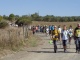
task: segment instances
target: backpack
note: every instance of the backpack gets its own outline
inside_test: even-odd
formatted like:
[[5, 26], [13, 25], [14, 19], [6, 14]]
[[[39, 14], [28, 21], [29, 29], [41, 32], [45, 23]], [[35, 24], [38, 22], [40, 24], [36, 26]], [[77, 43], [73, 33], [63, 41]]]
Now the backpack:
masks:
[[77, 36], [75, 37], [80, 37], [80, 29], [77, 29], [75, 35]]

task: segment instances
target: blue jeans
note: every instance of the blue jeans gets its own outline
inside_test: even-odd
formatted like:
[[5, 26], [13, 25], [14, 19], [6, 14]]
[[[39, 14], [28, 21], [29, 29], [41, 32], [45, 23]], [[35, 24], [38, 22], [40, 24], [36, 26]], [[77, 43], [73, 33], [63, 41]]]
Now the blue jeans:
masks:
[[78, 38], [76, 38], [75, 42], [76, 46], [76, 50], [80, 50], [80, 37]]

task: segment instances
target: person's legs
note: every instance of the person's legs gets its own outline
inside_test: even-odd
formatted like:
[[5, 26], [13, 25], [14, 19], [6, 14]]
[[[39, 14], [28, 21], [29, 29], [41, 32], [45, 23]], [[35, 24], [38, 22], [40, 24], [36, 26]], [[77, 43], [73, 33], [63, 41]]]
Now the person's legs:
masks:
[[73, 37], [69, 37], [69, 44], [71, 44], [71, 38]]
[[54, 50], [55, 54], [57, 50], [57, 47], [56, 40], [53, 40]]
[[79, 46], [78, 39], [77, 37], [75, 41], [76, 47], [76, 52], [78, 52]]
[[34, 30], [33, 33], [34, 34], [35, 34]]
[[65, 53], [67, 48], [66, 43], [68, 41], [64, 40], [63, 40], [63, 48]]
[[51, 30], [49, 30], [49, 36], [51, 34]]
[[80, 38], [78, 38], [79, 46], [79, 52], [80, 50]]
[[80, 40], [79, 42], [79, 52], [80, 50]]

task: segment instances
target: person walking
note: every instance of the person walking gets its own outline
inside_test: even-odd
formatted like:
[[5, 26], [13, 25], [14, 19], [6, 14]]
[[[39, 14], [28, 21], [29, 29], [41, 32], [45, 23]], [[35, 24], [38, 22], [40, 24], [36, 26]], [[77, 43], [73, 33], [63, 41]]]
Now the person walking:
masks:
[[58, 29], [60, 33], [59, 41], [61, 41], [61, 33], [62, 29], [60, 25], [59, 24]]
[[79, 52], [80, 52], [80, 23], [78, 24], [77, 25], [77, 26], [74, 30], [74, 38], [76, 46], [76, 53]]
[[71, 44], [72, 36], [73, 38], [73, 30], [71, 24], [68, 30], [69, 34], [69, 44]]
[[49, 25], [49, 35], [51, 35], [51, 25]]
[[46, 36], [50, 35], [49, 34], [49, 27], [47, 25], [46, 30]]
[[60, 25], [59, 24], [58, 29], [60, 33], [59, 39], [58, 40], [60, 44], [60, 48], [61, 48], [62, 42], [61, 37], [61, 33], [62, 29]]
[[53, 42], [54, 48], [54, 53], [58, 52], [57, 51], [57, 41], [59, 37], [59, 32], [56, 25], [55, 27], [54, 25], [54, 31], [53, 29], [51, 33]]
[[63, 29], [61, 33], [62, 40], [64, 52], [67, 52], [67, 45], [68, 35], [68, 31], [66, 27], [66, 24], [65, 26], [64, 24]]
[[33, 26], [32, 29], [33, 35], [34, 35], [36, 30], [35, 26]]

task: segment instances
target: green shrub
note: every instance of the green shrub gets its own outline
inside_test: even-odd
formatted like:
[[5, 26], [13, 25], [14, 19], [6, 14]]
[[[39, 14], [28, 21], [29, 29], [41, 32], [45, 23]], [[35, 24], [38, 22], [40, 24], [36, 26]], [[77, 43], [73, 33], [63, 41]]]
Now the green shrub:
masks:
[[0, 28], [4, 28], [8, 26], [8, 23], [5, 21], [1, 21], [0, 24]]
[[22, 17], [16, 21], [15, 24], [17, 24], [19, 26], [28, 25], [32, 23], [31, 19], [29, 18], [24, 18]]

